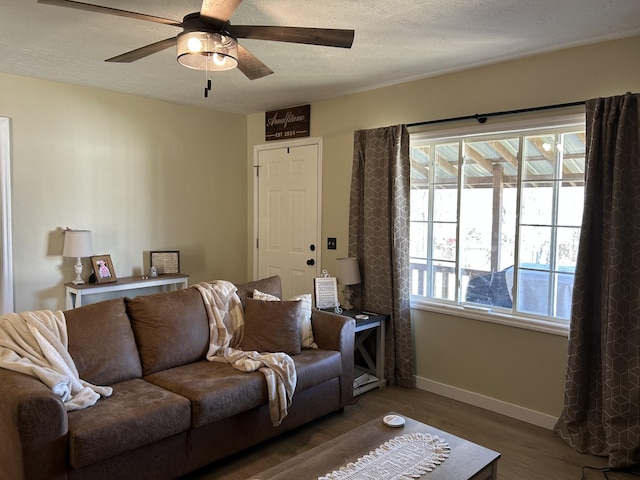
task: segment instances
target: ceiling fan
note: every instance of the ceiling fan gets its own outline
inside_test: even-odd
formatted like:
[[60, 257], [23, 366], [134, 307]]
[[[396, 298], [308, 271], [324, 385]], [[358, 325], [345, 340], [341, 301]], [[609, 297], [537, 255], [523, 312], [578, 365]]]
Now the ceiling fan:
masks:
[[[354, 30], [298, 27], [233, 25], [228, 20], [243, 0], [203, 0], [200, 12], [189, 13], [180, 21], [134, 12], [69, 0], [37, 0], [41, 4], [46, 4], [126, 17], [174, 26], [183, 28], [183, 32], [173, 37], [141, 47], [106, 60], [108, 62], [122, 62], [127, 63], [135, 61], [173, 46], [177, 47], [177, 61], [188, 68], [208, 71], [227, 70], [237, 67], [248, 79], [253, 80], [270, 75], [273, 71], [245, 48], [237, 43], [238, 38], [285, 42], [345, 48], [351, 48], [354, 37]], [[205, 86], [205, 97], [208, 90]], [[211, 85], [208, 79], [209, 90]]]

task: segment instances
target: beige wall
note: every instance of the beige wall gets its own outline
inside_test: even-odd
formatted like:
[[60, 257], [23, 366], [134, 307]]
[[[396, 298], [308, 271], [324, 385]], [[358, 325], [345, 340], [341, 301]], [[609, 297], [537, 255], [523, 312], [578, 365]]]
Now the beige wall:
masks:
[[[11, 118], [14, 258], [16, 310], [63, 307], [63, 283], [73, 280], [73, 260], [61, 258], [62, 242], [61, 227], [93, 229], [96, 252], [111, 254], [118, 277], [139, 273], [144, 263], [144, 252], [157, 249], [180, 249], [183, 271], [191, 274], [191, 282], [220, 278], [239, 280], [251, 277], [253, 246], [253, 147], [264, 142], [263, 114], [234, 115], [46, 81], [0, 74], [0, 115]], [[472, 114], [568, 102], [640, 90], [640, 65], [635, 59], [640, 48], [640, 36], [512, 61], [333, 99], [312, 103], [311, 136], [323, 137], [322, 266], [332, 272], [336, 258], [347, 254], [348, 202], [354, 130]], [[418, 377], [554, 416], [561, 410], [566, 338], [414, 309], [413, 313]], [[326, 237], [338, 237], [338, 250], [326, 251]]]
[[63, 308], [64, 283], [73, 280], [73, 259], [62, 259], [62, 227], [92, 229], [96, 254], [110, 254], [118, 277], [140, 274], [143, 265], [148, 272], [148, 262], [142, 253], [151, 250], [176, 249], [180, 251], [182, 271], [191, 275], [191, 282], [222, 278], [242, 281], [247, 267], [246, 256], [246, 117], [173, 104], [98, 90], [10, 75], [0, 74], [0, 116], [9, 117], [11, 122], [13, 248], [16, 310]]
[[[348, 239], [348, 202], [354, 130], [475, 114], [570, 102], [640, 90], [640, 64], [636, 60], [640, 45], [640, 37], [581, 47], [449, 74], [367, 92], [311, 103], [311, 136], [323, 137], [322, 268], [333, 271], [335, 258], [346, 255]], [[481, 322], [474, 320], [414, 310], [413, 315], [418, 379], [429, 380], [556, 417], [561, 409], [566, 350], [566, 337]], [[248, 158], [251, 166], [254, 145], [264, 143], [264, 113], [248, 116]], [[337, 236], [338, 250], [325, 250], [328, 236]], [[251, 187], [248, 191], [250, 208], [253, 203]]]

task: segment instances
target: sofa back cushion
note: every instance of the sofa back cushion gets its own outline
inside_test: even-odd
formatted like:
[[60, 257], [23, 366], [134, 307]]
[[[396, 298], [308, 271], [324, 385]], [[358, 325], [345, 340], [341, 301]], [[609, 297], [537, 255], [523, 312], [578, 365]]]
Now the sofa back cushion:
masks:
[[209, 330], [206, 310], [200, 292], [192, 287], [186, 289], [125, 299], [127, 311], [131, 321], [142, 364], [143, 375], [148, 375], [152, 373], [194, 362], [204, 357], [208, 349], [209, 339]]
[[124, 299], [117, 298], [84, 306], [64, 312], [67, 325], [69, 352], [74, 361], [81, 379], [97, 385], [111, 385], [122, 381], [141, 377], [142, 373], [141, 363], [132, 328], [125, 307]]
[[276, 275], [262, 279], [248, 282], [240, 284], [236, 284], [238, 295], [244, 307], [246, 298], [253, 298], [253, 291], [257, 290], [277, 297], [282, 298], [281, 280], [279, 276]]
[[245, 323], [244, 330], [244, 335], [241, 348], [246, 351], [257, 351], [261, 353], [272, 352], [283, 352], [289, 355], [298, 355], [301, 351], [300, 318], [303, 310], [301, 301], [279, 301], [259, 300], [250, 298], [245, 300], [244, 319]]

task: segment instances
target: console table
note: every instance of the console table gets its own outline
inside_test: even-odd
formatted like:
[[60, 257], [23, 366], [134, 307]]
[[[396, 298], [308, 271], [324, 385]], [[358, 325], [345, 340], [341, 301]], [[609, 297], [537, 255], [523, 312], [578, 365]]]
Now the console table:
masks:
[[116, 282], [104, 284], [88, 283], [77, 285], [70, 283], [65, 283], [66, 295], [66, 309], [73, 309], [81, 306], [83, 297], [96, 294], [139, 289], [163, 286], [168, 286], [177, 289], [188, 287], [189, 274], [164, 274], [157, 277], [142, 278], [138, 276], [118, 278]]
[[[356, 319], [355, 336], [355, 351], [359, 356], [363, 364], [358, 364], [358, 356], [356, 356], [354, 387], [354, 397], [367, 391], [386, 385], [386, 380], [384, 374], [385, 350], [385, 324], [389, 317], [389, 315], [357, 310], [343, 310], [342, 314]], [[375, 332], [375, 351], [371, 351], [364, 342]], [[369, 318], [359, 320], [356, 316], [364, 315]]]

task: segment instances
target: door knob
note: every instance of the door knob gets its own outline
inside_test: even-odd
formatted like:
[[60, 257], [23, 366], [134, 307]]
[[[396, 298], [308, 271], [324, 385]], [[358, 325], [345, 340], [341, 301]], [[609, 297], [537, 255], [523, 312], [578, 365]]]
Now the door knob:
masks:
[[308, 259], [306, 263], [307, 263], [307, 265], [311, 266], [315, 265], [315, 260], [313, 259]]

